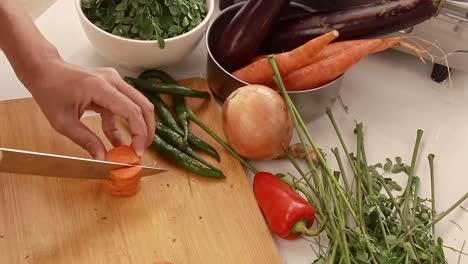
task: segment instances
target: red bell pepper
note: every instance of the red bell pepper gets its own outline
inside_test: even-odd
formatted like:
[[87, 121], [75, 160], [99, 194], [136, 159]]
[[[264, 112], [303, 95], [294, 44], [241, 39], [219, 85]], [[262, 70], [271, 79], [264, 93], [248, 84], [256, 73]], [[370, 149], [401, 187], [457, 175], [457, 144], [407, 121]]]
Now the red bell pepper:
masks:
[[271, 230], [280, 237], [285, 239], [292, 240], [297, 238], [313, 225], [315, 217], [315, 209], [307, 200], [302, 197], [290, 186], [278, 177], [268, 172], [259, 172], [254, 176], [253, 187], [254, 193], [258, 204]]

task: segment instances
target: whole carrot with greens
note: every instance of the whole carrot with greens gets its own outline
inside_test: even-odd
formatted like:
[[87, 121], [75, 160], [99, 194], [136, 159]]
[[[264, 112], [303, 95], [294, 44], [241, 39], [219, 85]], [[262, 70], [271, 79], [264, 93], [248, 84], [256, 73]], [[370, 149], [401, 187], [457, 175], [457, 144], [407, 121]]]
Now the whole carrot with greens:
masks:
[[[393, 38], [373, 39], [361, 40], [357, 40], [333, 43], [325, 48], [312, 59], [310, 64], [306, 66], [284, 75], [283, 80], [285, 86], [287, 90], [294, 91], [310, 89], [318, 87], [327, 83], [335, 79], [348, 70], [365, 56], [382, 51], [394, 46], [401, 46], [412, 51], [424, 61], [422, 56], [426, 51], [413, 46], [408, 43], [403, 41], [406, 37], [395, 37]], [[273, 83], [268, 86], [278, 88]]]
[[[277, 54], [277, 58], [278, 68], [281, 74], [285, 75], [291, 72], [309, 64], [312, 59], [332, 41], [339, 35], [338, 31], [334, 30], [310, 40], [306, 43], [291, 51]], [[268, 61], [267, 58], [262, 58], [240, 69], [233, 72], [232, 75], [245, 82], [252, 84], [265, 84], [271, 81], [274, 74]]]

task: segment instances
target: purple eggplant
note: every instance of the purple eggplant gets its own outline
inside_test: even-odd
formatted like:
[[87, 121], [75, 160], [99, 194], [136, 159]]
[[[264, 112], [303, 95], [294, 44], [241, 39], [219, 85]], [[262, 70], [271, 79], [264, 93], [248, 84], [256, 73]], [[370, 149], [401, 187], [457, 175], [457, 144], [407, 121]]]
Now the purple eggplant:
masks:
[[377, 0], [311, 0], [296, 0], [295, 2], [309, 6], [317, 10], [333, 10], [354, 6], [372, 3], [379, 1]]
[[226, 71], [234, 71], [248, 63], [257, 53], [261, 44], [271, 30], [273, 23], [277, 21], [282, 10], [288, 7], [291, 0], [247, 0], [225, 29], [216, 43], [213, 52], [216, 59]]
[[396, 32], [403, 29], [413, 26], [431, 18], [437, 14], [444, 0], [384, 0], [373, 3], [356, 6], [331, 11], [321, 11], [313, 12], [308, 15], [303, 15], [295, 19], [290, 19], [281, 23], [276, 24], [274, 28], [262, 44], [260, 53], [274, 53], [291, 50], [322, 34], [334, 29], [338, 31], [340, 36], [333, 41], [377, 37]]

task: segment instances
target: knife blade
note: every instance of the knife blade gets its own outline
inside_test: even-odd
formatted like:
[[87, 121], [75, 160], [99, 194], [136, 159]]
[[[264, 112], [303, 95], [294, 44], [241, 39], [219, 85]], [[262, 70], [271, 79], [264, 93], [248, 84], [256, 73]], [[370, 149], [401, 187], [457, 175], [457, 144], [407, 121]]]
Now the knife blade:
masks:
[[145, 166], [97, 160], [84, 158], [60, 155], [7, 148], [0, 148], [0, 172], [14, 173], [24, 175], [47, 176], [65, 178], [103, 179], [108, 178], [111, 169], [127, 167], [141, 167], [141, 177], [149, 176], [167, 171], [167, 169]]

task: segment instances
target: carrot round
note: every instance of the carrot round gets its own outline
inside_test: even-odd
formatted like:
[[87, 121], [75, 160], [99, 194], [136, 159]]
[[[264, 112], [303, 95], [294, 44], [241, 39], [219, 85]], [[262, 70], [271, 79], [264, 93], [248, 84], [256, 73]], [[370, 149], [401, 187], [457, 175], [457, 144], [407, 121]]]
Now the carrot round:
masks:
[[127, 180], [136, 177], [141, 172], [142, 168], [140, 167], [127, 167], [129, 168], [124, 168], [114, 169], [110, 171], [110, 178], [114, 180]]
[[373, 40], [367, 41], [360, 44], [351, 46], [348, 49], [342, 50], [332, 55], [317, 62], [299, 69], [285, 76], [283, 79], [284, 85], [288, 91], [312, 89], [327, 83], [335, 79], [346, 71], [363, 57], [370, 53], [371, 51], [382, 43], [382, 39], [375, 39]]
[[139, 165], [140, 161], [140, 157], [138, 155], [131, 146], [126, 145], [122, 145], [113, 148], [108, 151], [105, 156], [105, 160], [108, 161], [114, 162], [123, 163], [134, 165]]
[[[140, 167], [126, 167], [122, 168], [116, 168], [111, 170], [109, 174], [109, 179], [102, 180], [102, 186], [105, 191], [112, 195], [119, 196], [130, 196], [136, 194], [140, 188], [140, 183], [141, 179], [140, 175], [141, 169]], [[122, 145], [111, 149], [107, 152], [105, 156], [105, 160], [113, 162], [125, 163], [135, 165], [140, 165], [140, 157], [136, 153], [133, 148], [127, 145]]]
[[114, 181], [107, 179], [102, 181], [102, 186], [105, 191], [115, 196], [122, 196], [126, 197], [135, 195], [139, 190], [141, 185], [139, 181], [136, 184], [123, 188], [115, 184]]
[[[276, 64], [281, 75], [285, 75], [298, 69], [310, 63], [311, 59], [327, 46], [332, 41], [339, 36], [338, 31], [334, 30], [321, 35], [309, 41], [295, 49], [288, 52], [279, 53], [275, 57]], [[267, 84], [272, 78], [274, 74], [273, 70], [267, 58], [262, 58], [232, 73], [236, 77], [241, 80], [250, 84]]]

